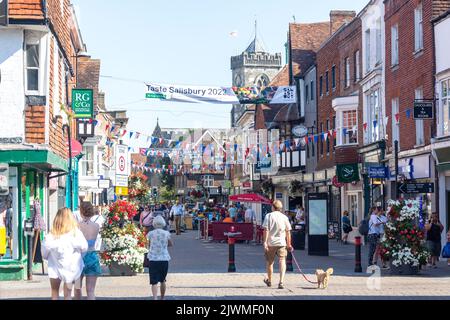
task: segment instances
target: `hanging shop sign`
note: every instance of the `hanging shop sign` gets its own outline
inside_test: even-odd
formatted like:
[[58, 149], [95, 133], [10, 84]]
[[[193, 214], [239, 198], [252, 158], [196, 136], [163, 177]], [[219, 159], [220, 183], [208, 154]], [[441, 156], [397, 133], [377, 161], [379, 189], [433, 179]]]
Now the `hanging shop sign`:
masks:
[[7, 26], [8, 24], [8, 0], [0, 0], [0, 26]]
[[403, 194], [421, 194], [434, 193], [435, 191], [435, 184], [433, 183], [403, 183], [398, 186], [398, 191]]
[[146, 96], [147, 99], [156, 99], [164, 101], [168, 101], [192, 103], [232, 104], [292, 104], [297, 103], [297, 96], [296, 87], [267, 87], [262, 89], [255, 87], [250, 87], [246, 88], [242, 87], [227, 87], [175, 85], [146, 84], [147, 89]]
[[72, 89], [72, 108], [75, 114], [75, 118], [82, 119], [92, 119], [94, 116], [94, 97], [92, 89]]
[[298, 126], [297, 126], [292, 129], [292, 133], [297, 137], [299, 138], [303, 138], [307, 136], [308, 134], [308, 128], [302, 125]]
[[414, 103], [414, 120], [430, 120], [434, 119], [434, 101], [418, 100]]
[[341, 183], [349, 183], [356, 182], [360, 181], [359, 170], [357, 162], [356, 164], [346, 164], [342, 165], [338, 164], [337, 167], [337, 171], [338, 181]]

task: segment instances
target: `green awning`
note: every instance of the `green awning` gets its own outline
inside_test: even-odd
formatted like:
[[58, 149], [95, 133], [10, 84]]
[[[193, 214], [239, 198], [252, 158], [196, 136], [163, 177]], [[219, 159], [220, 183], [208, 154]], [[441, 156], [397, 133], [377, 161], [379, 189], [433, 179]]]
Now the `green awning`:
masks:
[[28, 165], [35, 168], [39, 169], [43, 171], [52, 172], [68, 172], [68, 161], [58, 156], [54, 153], [50, 151], [42, 150], [6, 150], [4, 151], [0, 150], [0, 163], [6, 163], [12, 165]]
[[450, 163], [443, 163], [445, 164], [438, 165], [437, 168], [438, 172], [441, 172], [450, 171]]

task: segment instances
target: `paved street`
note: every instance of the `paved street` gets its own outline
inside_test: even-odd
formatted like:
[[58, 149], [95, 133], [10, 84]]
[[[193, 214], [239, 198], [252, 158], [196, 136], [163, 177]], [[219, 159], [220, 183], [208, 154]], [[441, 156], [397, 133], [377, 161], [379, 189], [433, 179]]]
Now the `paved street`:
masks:
[[[417, 277], [393, 277], [387, 274], [382, 276], [378, 286], [374, 277], [368, 286], [369, 274], [354, 274], [354, 249], [352, 245], [344, 246], [331, 241], [330, 257], [308, 257], [305, 252], [296, 252], [297, 259], [302, 265], [309, 278], [315, 281], [313, 274], [316, 268], [324, 268], [332, 267], [336, 270], [327, 290], [317, 290], [314, 285], [307, 283], [297, 272], [288, 274], [286, 281], [286, 290], [268, 289], [262, 282], [264, 271], [264, 262], [261, 252], [261, 246], [239, 244], [236, 248], [236, 263], [238, 274], [227, 274], [228, 248], [226, 244], [214, 243], [205, 243], [200, 240], [195, 240], [196, 232], [188, 232], [178, 237], [174, 236], [176, 242], [172, 252], [173, 259], [168, 278], [168, 300], [199, 299], [215, 299], [219, 300], [236, 299], [317, 299], [321, 298], [338, 299], [384, 299], [388, 298], [403, 299], [450, 299], [450, 268], [442, 262], [437, 270], [425, 270]], [[106, 275], [98, 280], [97, 295], [99, 299], [148, 299], [150, 292], [147, 274], [134, 277], [111, 277]], [[48, 299], [50, 291], [47, 276], [35, 275], [33, 282], [8, 282], [0, 283], [0, 299]], [[277, 284], [277, 276], [273, 282]]]

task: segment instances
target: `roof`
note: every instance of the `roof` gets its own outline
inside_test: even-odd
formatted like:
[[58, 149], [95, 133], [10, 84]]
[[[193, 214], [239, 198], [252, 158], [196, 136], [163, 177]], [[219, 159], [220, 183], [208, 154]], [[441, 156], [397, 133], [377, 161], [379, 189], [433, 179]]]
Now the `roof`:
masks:
[[330, 22], [320, 22], [318, 23], [289, 23], [289, 30], [290, 46], [292, 65], [292, 70], [294, 77], [301, 75], [314, 64], [316, 52], [317, 52], [324, 41], [327, 40], [330, 35]]
[[92, 59], [88, 56], [80, 56], [78, 59], [78, 76], [77, 83], [78, 87], [88, 89], [93, 89], [94, 93], [94, 106], [98, 106], [99, 87], [101, 60], [97, 59]]
[[245, 51], [245, 52], [249, 53], [266, 52], [266, 51], [262, 43], [256, 35], [254, 39]]
[[298, 108], [296, 104], [289, 104], [291, 105], [287, 105], [283, 106], [274, 118], [274, 122], [287, 122], [299, 120], [301, 118], [299, 112]]
[[272, 80], [269, 86], [273, 86], [277, 87], [282, 86], [289, 86], [289, 74], [288, 65], [285, 65], [279, 72]]
[[449, 15], [450, 17], [450, 10], [447, 11], [439, 16], [432, 20], [432, 22], [436, 24], [447, 18]]

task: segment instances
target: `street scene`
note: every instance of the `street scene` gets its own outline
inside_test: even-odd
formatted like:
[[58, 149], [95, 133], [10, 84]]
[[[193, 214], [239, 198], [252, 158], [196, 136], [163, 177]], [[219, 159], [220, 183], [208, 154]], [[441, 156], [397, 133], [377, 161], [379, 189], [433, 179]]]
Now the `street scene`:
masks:
[[201, 300], [222, 301], [363, 300], [450, 300], [450, 57], [450, 0], [326, 0], [316, 4], [305, 1], [228, 1], [226, 8], [214, 2], [172, 0], [168, 2], [133, 0], [126, 3], [103, 0], [0, 0], [0, 300]]

